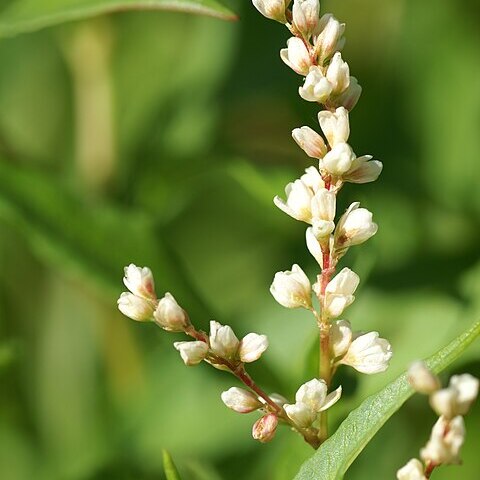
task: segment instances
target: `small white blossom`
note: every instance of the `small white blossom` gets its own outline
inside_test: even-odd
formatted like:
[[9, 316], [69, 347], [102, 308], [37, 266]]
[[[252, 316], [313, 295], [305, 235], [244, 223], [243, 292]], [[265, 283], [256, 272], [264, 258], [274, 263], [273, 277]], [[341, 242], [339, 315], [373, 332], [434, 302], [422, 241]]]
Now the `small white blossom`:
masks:
[[322, 16], [314, 33], [315, 37], [315, 50], [321, 64], [335, 52], [341, 50], [345, 42], [343, 35], [345, 28], [345, 24], [340, 22], [331, 14], [326, 14]]
[[319, 13], [320, 7], [319, 0], [294, 0], [293, 8], [292, 9], [293, 23], [305, 38], [309, 38], [319, 22]]
[[218, 322], [214, 321], [210, 321], [210, 334], [209, 339], [211, 351], [216, 355], [222, 358], [229, 359], [233, 358], [237, 353], [239, 345], [239, 341], [231, 327], [227, 325], [222, 325]]
[[389, 362], [393, 354], [390, 343], [386, 339], [380, 338], [378, 332], [370, 332], [365, 334], [361, 334], [353, 340], [346, 353], [339, 363], [351, 366], [359, 372], [367, 374], [373, 374], [385, 371], [388, 367]]
[[303, 126], [303, 127], [294, 129], [292, 132], [292, 136], [295, 141], [304, 151], [308, 156], [312, 158], [319, 159], [323, 158], [327, 152], [327, 148], [323, 139], [320, 135], [308, 126]]
[[182, 359], [187, 366], [197, 365], [206, 358], [208, 351], [208, 346], [205, 342], [201, 341], [189, 341], [185, 342], [175, 342], [173, 347], [179, 351]]
[[281, 23], [286, 23], [285, 12], [288, 4], [291, 0], [252, 0], [253, 4], [260, 13], [266, 17], [270, 19], [275, 20]]
[[173, 296], [167, 292], [163, 298], [159, 302], [154, 314], [154, 319], [156, 323], [167, 331], [178, 332], [184, 331], [189, 323], [188, 318], [185, 312], [178, 304]]
[[342, 59], [340, 51], [334, 54], [326, 73], [326, 77], [332, 86], [332, 94], [338, 95], [345, 91], [349, 87], [350, 81], [350, 76], [349, 67], [347, 63]]
[[432, 430], [431, 436], [426, 446], [421, 451], [421, 458], [426, 462], [432, 462], [439, 465], [456, 464], [460, 462], [460, 449], [464, 442], [465, 434], [465, 428], [462, 416], [458, 416], [449, 421], [444, 417], [440, 417], [434, 426]]
[[252, 437], [262, 443], [266, 443], [272, 440], [274, 437], [278, 423], [278, 419], [276, 415], [272, 413], [268, 413], [256, 421], [252, 429]]
[[221, 398], [224, 404], [229, 408], [239, 413], [249, 413], [258, 409], [262, 407], [262, 403], [259, 401], [258, 397], [251, 392], [241, 388], [235, 387], [231, 387], [229, 390], [225, 391], [221, 394]]
[[309, 308], [311, 307], [311, 285], [309, 279], [303, 271], [298, 265], [294, 264], [291, 271], [277, 272], [270, 288], [270, 292], [278, 303], [287, 308], [296, 308], [300, 307]]
[[353, 202], [345, 213], [340, 219], [335, 234], [335, 238], [338, 246], [343, 247], [348, 247], [360, 244], [364, 242], [377, 233], [378, 226], [372, 221], [372, 213], [366, 209], [359, 207], [359, 202]]
[[316, 167], [312, 166], [305, 169], [305, 173], [300, 177], [300, 180], [314, 192], [314, 193], [321, 189], [325, 188], [324, 182], [319, 171]]
[[287, 48], [280, 51], [280, 56], [284, 63], [291, 68], [297, 73], [303, 76], [307, 75], [312, 64], [310, 55], [304, 42], [299, 37], [292, 37], [287, 40]]
[[311, 211], [312, 215], [312, 230], [317, 239], [320, 239], [329, 236], [333, 231], [335, 227], [334, 221], [336, 208], [336, 194], [324, 188], [317, 191], [312, 202], [312, 207]]
[[317, 66], [312, 66], [307, 75], [303, 86], [299, 87], [299, 95], [305, 100], [312, 102], [317, 102], [324, 103], [330, 95], [332, 91], [332, 86], [322, 72], [321, 68]]
[[154, 310], [152, 303], [145, 299], [128, 292], [123, 292], [117, 302], [118, 308], [122, 314], [136, 321], [151, 321], [153, 316]]
[[319, 124], [331, 147], [335, 147], [336, 145], [346, 143], [348, 140], [350, 133], [348, 111], [343, 107], [339, 107], [333, 112], [326, 110], [320, 111], [318, 115]]
[[373, 157], [369, 155], [365, 155], [360, 157], [356, 157], [352, 162], [350, 169], [342, 175], [342, 179], [347, 182], [361, 184], [375, 181], [379, 176], [383, 168], [383, 163], [377, 160], [372, 160]]
[[397, 480], [427, 480], [424, 474], [424, 467], [422, 463], [417, 459], [411, 459], [406, 465], [397, 471]]
[[[348, 268], [343, 268], [327, 285], [325, 291], [325, 307], [327, 315], [331, 318], [335, 318], [341, 315], [344, 310], [353, 302], [355, 298], [353, 294], [358, 286], [360, 281], [358, 275]], [[316, 293], [318, 294], [318, 285], [317, 283]]]
[[255, 333], [249, 333], [241, 340], [239, 348], [239, 354], [241, 362], [249, 363], [257, 360], [268, 347], [268, 338], [264, 335], [259, 335]]
[[341, 95], [336, 98], [336, 105], [345, 107], [349, 112], [354, 108], [358, 101], [362, 92], [362, 88], [355, 77], [351, 76], [349, 80], [349, 86]]
[[447, 418], [451, 418], [458, 415], [465, 415], [478, 394], [479, 382], [476, 378], [468, 374], [454, 376], [450, 379], [450, 383], [448, 387], [434, 392], [430, 397], [430, 403], [432, 407], [438, 415], [442, 415]]
[[338, 143], [327, 153], [321, 161], [321, 167], [328, 171], [332, 175], [338, 176], [342, 175], [350, 170], [355, 159], [355, 155], [350, 146], [346, 143]]
[[324, 380], [320, 379], [314, 379], [302, 385], [296, 393], [295, 397], [296, 403], [289, 405], [284, 405], [284, 408], [289, 418], [299, 426], [304, 427], [310, 426], [316, 419], [319, 413], [329, 408], [339, 400], [342, 391], [341, 387], [327, 395], [327, 386]]
[[284, 202], [280, 197], [276, 196], [274, 200], [275, 205], [283, 211], [295, 219], [309, 223], [311, 222], [312, 215], [311, 210], [311, 204], [315, 193], [300, 179], [286, 185], [285, 191], [287, 198]]
[[151, 270], [147, 267], [138, 267], [133, 264], [131, 264], [124, 268], [124, 276], [123, 281], [126, 287], [135, 295], [148, 299], [156, 299], [153, 276]]
[[341, 357], [346, 353], [350, 346], [352, 342], [353, 335], [350, 322], [346, 320], [339, 320], [332, 323], [330, 330], [330, 348], [332, 355], [333, 359]]
[[414, 361], [410, 366], [407, 373], [407, 377], [410, 384], [417, 392], [425, 394], [430, 394], [441, 388], [440, 379], [428, 369], [424, 362], [420, 361]]

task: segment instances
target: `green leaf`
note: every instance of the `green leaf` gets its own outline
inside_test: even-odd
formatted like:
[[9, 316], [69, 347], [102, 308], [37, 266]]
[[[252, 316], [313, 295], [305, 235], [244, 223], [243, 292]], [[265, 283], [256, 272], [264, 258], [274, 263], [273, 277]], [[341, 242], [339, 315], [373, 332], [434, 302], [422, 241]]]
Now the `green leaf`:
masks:
[[[356, 458], [378, 431], [414, 392], [410, 386], [404, 373], [378, 393], [369, 397], [355, 410], [351, 413], [338, 429], [318, 450], [312, 457], [303, 464], [295, 480], [311, 480], [315, 479], [330, 480], [341, 480], [346, 471]], [[461, 353], [480, 335], [480, 322], [476, 322], [470, 329], [459, 336], [444, 348], [429, 358], [426, 363], [434, 372], [438, 373], [458, 358]]]
[[178, 11], [206, 15], [228, 20], [235, 20], [237, 16], [226, 7], [218, 0], [16, 0], [7, 4], [0, 12], [0, 36], [4, 37], [37, 30], [70, 21], [83, 19], [103, 14], [129, 10], [165, 10]]
[[164, 471], [166, 476], [166, 480], [181, 480], [181, 479], [172, 458], [171, 457], [169, 453], [165, 450], [162, 451], [163, 459]]

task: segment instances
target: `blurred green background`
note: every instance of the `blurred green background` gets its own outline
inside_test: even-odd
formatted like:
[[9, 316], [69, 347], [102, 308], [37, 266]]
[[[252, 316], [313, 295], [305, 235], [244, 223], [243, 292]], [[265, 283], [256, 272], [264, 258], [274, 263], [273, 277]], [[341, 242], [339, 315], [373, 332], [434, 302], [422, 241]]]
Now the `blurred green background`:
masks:
[[[274, 208], [271, 198], [310, 163], [290, 138], [290, 131], [301, 124], [316, 127], [316, 108], [295, 95], [301, 79], [280, 62], [278, 52], [288, 37], [286, 29], [260, 16], [248, 0], [228, 2], [241, 18], [239, 23], [169, 12], [127, 12], [59, 26], [0, 40], [0, 474], [4, 480], [163, 479], [162, 448], [168, 448], [185, 480], [236, 479], [290, 480], [311, 451], [300, 438], [281, 428], [272, 444], [260, 445], [249, 437], [256, 415], [238, 415], [224, 407], [219, 394], [236, 380], [205, 365], [186, 369], [171, 344], [182, 337], [124, 318], [116, 309], [124, 265], [133, 262], [153, 268], [158, 294], [171, 291], [200, 328], [213, 318], [233, 326], [239, 336], [252, 331], [268, 334], [272, 347], [250, 370], [266, 389], [290, 395], [316, 371], [308, 357], [315, 340], [315, 328], [307, 314], [280, 308], [267, 291], [274, 273], [298, 262], [313, 277], [316, 265], [304, 246], [304, 227]], [[363, 278], [357, 300], [346, 314], [356, 329], [375, 329], [392, 342], [395, 353], [389, 372], [371, 377], [339, 372], [346, 394], [330, 417], [333, 428], [367, 395], [378, 390], [415, 359], [432, 354], [480, 316], [480, 134], [480, 5], [477, 0], [347, 0], [322, 2], [322, 9], [347, 22], [345, 56], [365, 91], [351, 118], [351, 143], [358, 154], [372, 153], [385, 164], [379, 182], [362, 186], [347, 185], [340, 198], [339, 212], [355, 199], [372, 210], [380, 228], [376, 237], [343, 259]], [[425, 444], [435, 418], [424, 397], [414, 397], [381, 431], [348, 472], [347, 480], [387, 479]], [[432, 479], [478, 479], [480, 414], [478, 405], [466, 418], [468, 438], [463, 453], [465, 466], [440, 469]], [[480, 350], [477, 342], [449, 371], [480, 374]]]

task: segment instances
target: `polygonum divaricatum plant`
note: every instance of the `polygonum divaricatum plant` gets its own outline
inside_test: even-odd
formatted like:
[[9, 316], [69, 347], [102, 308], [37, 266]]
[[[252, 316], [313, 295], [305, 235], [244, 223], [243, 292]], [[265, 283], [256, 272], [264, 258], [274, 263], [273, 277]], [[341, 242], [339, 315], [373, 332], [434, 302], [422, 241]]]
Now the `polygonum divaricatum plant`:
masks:
[[[279, 54], [284, 63], [303, 78], [298, 91], [300, 97], [319, 106], [318, 121], [323, 136], [309, 126], [296, 127], [292, 133], [293, 140], [314, 162], [300, 177], [286, 186], [285, 197], [275, 196], [274, 204], [292, 218], [306, 224], [306, 246], [320, 268], [313, 284], [298, 264], [275, 274], [270, 290], [276, 301], [285, 308], [302, 308], [310, 311], [318, 328], [320, 356], [318, 378], [311, 379], [299, 386], [293, 402], [279, 394], [265, 392], [247, 372], [246, 365], [259, 359], [268, 346], [266, 335], [251, 333], [239, 339], [230, 326], [211, 321], [209, 333], [196, 329], [185, 311], [168, 292], [159, 300], [155, 293], [153, 276], [149, 268], [130, 265], [125, 268], [124, 282], [129, 291], [121, 295], [117, 304], [122, 313], [136, 321], [153, 321], [163, 329], [172, 332], [183, 332], [193, 340], [173, 343], [185, 364], [192, 366], [204, 361], [216, 368], [230, 372], [243, 384], [243, 389], [235, 385], [220, 395], [226, 406], [239, 413], [260, 412], [260, 417], [253, 425], [252, 436], [261, 442], [271, 441], [279, 424], [285, 424], [298, 433], [314, 448], [318, 448], [328, 437], [327, 412], [341, 397], [342, 387], [330, 391], [332, 379], [340, 365], [346, 365], [361, 373], [369, 375], [385, 371], [392, 356], [391, 344], [376, 332], [356, 332], [344, 316], [347, 308], [355, 299], [354, 295], [360, 281], [359, 276], [348, 267], [337, 269], [339, 261], [352, 247], [362, 244], [378, 232], [372, 213], [357, 202], [352, 203], [343, 214], [337, 215], [337, 196], [346, 183], [361, 184], [376, 181], [382, 170], [382, 163], [368, 155], [357, 156], [348, 142], [350, 133], [349, 114], [360, 98], [361, 88], [342, 56], [345, 26], [331, 14], [320, 15], [319, 0], [294, 0], [290, 9], [290, 0], [253, 0], [254, 7], [266, 17], [284, 24], [292, 35]], [[476, 395], [479, 381], [467, 375], [452, 378], [450, 387], [440, 391], [439, 380], [422, 365], [417, 364], [410, 376], [417, 389], [430, 394], [431, 404], [440, 417], [432, 433], [432, 437], [421, 453], [424, 463], [414, 459], [398, 472], [398, 479], [417, 479], [429, 478], [431, 471], [439, 465], [457, 462], [459, 449], [463, 441], [463, 416]]]

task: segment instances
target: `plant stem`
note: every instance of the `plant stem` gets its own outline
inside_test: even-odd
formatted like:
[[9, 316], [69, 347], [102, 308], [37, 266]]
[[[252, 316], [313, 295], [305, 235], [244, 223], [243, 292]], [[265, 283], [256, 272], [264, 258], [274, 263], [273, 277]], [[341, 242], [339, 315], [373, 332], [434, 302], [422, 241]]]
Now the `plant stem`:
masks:
[[[288, 424], [295, 430], [303, 436], [304, 440], [308, 443], [315, 449], [319, 448], [320, 442], [317, 429], [313, 428], [306, 428], [300, 427], [292, 422], [290, 418], [286, 415], [285, 410], [271, 399], [268, 394], [261, 389], [255, 382], [245, 369], [243, 363], [236, 364], [224, 358], [211, 354], [208, 360], [215, 364], [224, 366], [234, 375], [247, 387], [255, 393], [259, 397], [263, 399], [267, 407], [281, 419]], [[191, 324], [185, 331], [185, 333], [198, 341], [202, 341], [208, 343], [208, 337], [206, 333], [201, 331], [197, 331]]]

